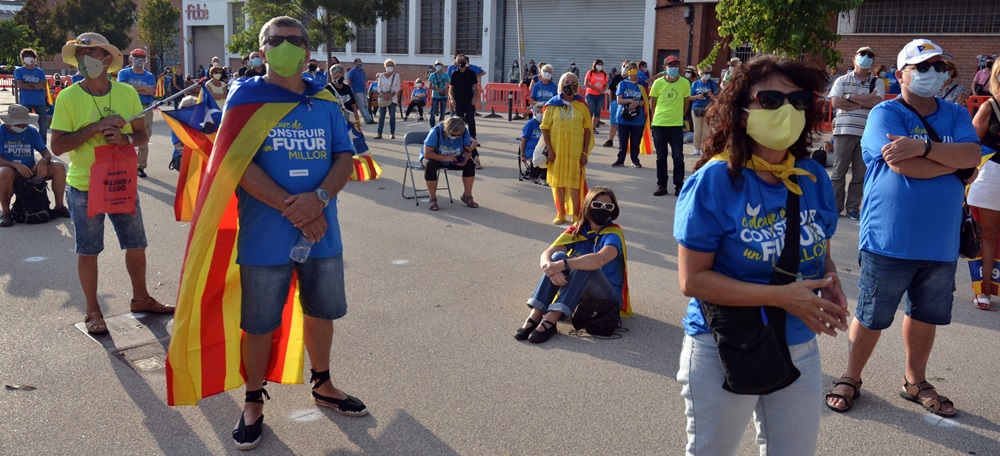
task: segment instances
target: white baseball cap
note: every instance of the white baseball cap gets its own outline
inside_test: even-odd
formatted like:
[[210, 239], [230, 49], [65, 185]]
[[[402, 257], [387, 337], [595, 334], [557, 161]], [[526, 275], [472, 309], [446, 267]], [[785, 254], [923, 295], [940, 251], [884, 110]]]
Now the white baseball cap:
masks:
[[940, 47], [928, 39], [915, 39], [905, 45], [899, 53], [897, 57], [897, 69], [903, 69], [905, 65], [920, 63], [934, 56], [943, 56], [947, 58], [951, 58], [951, 56], [944, 53]]

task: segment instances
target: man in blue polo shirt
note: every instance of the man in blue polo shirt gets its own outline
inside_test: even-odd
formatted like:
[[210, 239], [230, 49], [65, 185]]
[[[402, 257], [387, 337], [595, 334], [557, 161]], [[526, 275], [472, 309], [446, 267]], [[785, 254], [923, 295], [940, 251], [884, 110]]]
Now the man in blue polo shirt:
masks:
[[[117, 81], [132, 85], [138, 93], [144, 110], [153, 105], [156, 83], [156, 78], [151, 72], [144, 70], [147, 54], [144, 50], [136, 48], [130, 52], [131, 67], [120, 70]], [[148, 145], [144, 144], [137, 147], [138, 161], [138, 176], [143, 178], [148, 177], [144, 171], [147, 166], [148, 154]], [[146, 112], [143, 118], [146, 131], [152, 131], [153, 114], [151, 110]]]
[[[60, 216], [69, 218], [70, 214], [64, 204], [64, 195], [66, 188], [66, 168], [61, 162], [55, 161], [36, 129], [29, 125], [37, 120], [37, 115], [29, 113], [28, 108], [15, 104], [9, 106], [6, 115], [0, 115], [0, 154], [0, 206], [3, 210], [0, 214], [0, 227], [10, 227], [13, 223], [10, 205], [15, 182], [34, 177], [52, 181], [55, 206], [50, 212], [50, 217]], [[38, 151], [43, 158], [36, 161], [34, 153]]]
[[34, 49], [26, 48], [20, 52], [20, 57], [24, 65], [15, 68], [14, 77], [16, 86], [19, 91], [19, 104], [25, 107], [31, 112], [38, 115], [38, 129], [44, 142], [47, 137], [47, 98], [45, 93], [47, 89], [44, 70], [37, 66], [38, 55]]
[[369, 110], [367, 87], [367, 80], [365, 71], [363, 68], [363, 61], [359, 58], [354, 58], [354, 67], [348, 70], [345, 81], [351, 88], [358, 103], [358, 108], [367, 124], [373, 124], [375, 123]]

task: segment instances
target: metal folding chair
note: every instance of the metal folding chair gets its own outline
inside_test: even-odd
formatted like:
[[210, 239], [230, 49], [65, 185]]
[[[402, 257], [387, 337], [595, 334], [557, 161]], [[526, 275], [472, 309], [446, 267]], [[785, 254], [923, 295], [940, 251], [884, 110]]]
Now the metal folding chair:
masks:
[[[406, 154], [406, 164], [404, 170], [404, 179], [402, 185], [401, 194], [404, 199], [414, 199], [419, 207], [419, 193], [422, 192], [429, 194], [427, 188], [418, 189], [415, 182], [414, 169], [419, 171], [425, 169], [419, 160], [420, 153], [410, 155], [409, 145], [414, 145], [422, 149], [426, 133], [418, 131], [407, 133], [404, 137], [404, 150]], [[439, 170], [439, 175], [444, 174], [446, 185], [443, 187], [438, 186], [438, 190], [447, 190], [449, 197], [449, 202], [454, 203], [448, 177], [447, 169], [443, 168]], [[409, 178], [412, 195], [408, 196], [405, 192], [407, 185], [407, 178]]]

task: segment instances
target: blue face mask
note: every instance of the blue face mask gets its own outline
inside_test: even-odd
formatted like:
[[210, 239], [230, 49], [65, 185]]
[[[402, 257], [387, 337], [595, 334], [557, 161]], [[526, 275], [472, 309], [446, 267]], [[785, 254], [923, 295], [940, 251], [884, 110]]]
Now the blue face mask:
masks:
[[251, 66], [255, 67], [259, 67], [263, 65], [262, 59], [258, 57], [254, 57], [251, 61]]
[[879, 76], [883, 78], [887, 77], [886, 76], [886, 72], [884, 71], [883, 71], [879, 73]]
[[667, 75], [672, 78], [673, 78], [677, 77], [679, 73], [679, 68], [669, 67], [667, 69]]
[[858, 58], [858, 64], [860, 68], [865, 69], [869, 69], [871, 66], [873, 62], [873, 58], [868, 56], [862, 56]]

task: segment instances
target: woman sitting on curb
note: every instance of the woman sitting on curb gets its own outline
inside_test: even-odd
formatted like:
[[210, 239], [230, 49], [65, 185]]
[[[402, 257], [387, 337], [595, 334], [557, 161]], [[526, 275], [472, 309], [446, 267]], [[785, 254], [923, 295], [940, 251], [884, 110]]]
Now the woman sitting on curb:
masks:
[[620, 209], [617, 199], [609, 187], [593, 187], [585, 197], [580, 221], [569, 227], [540, 257], [540, 268], [544, 274], [527, 304], [532, 310], [522, 327], [515, 332], [515, 339], [538, 343], [545, 342], [558, 332], [556, 325], [561, 318], [571, 316], [584, 297], [612, 300], [622, 304], [623, 311], [628, 312], [628, 296], [625, 241], [621, 227], [611, 222], [619, 217]]
[[461, 170], [464, 189], [461, 201], [471, 208], [476, 208], [480, 206], [474, 201], [472, 194], [475, 172], [475, 165], [471, 157], [478, 144], [470, 135], [463, 120], [459, 117], [452, 116], [431, 129], [424, 143], [424, 148], [421, 159], [425, 166], [425, 179], [430, 199], [429, 208], [433, 212], [439, 210], [436, 195], [438, 171], [443, 168], [453, 170]]

